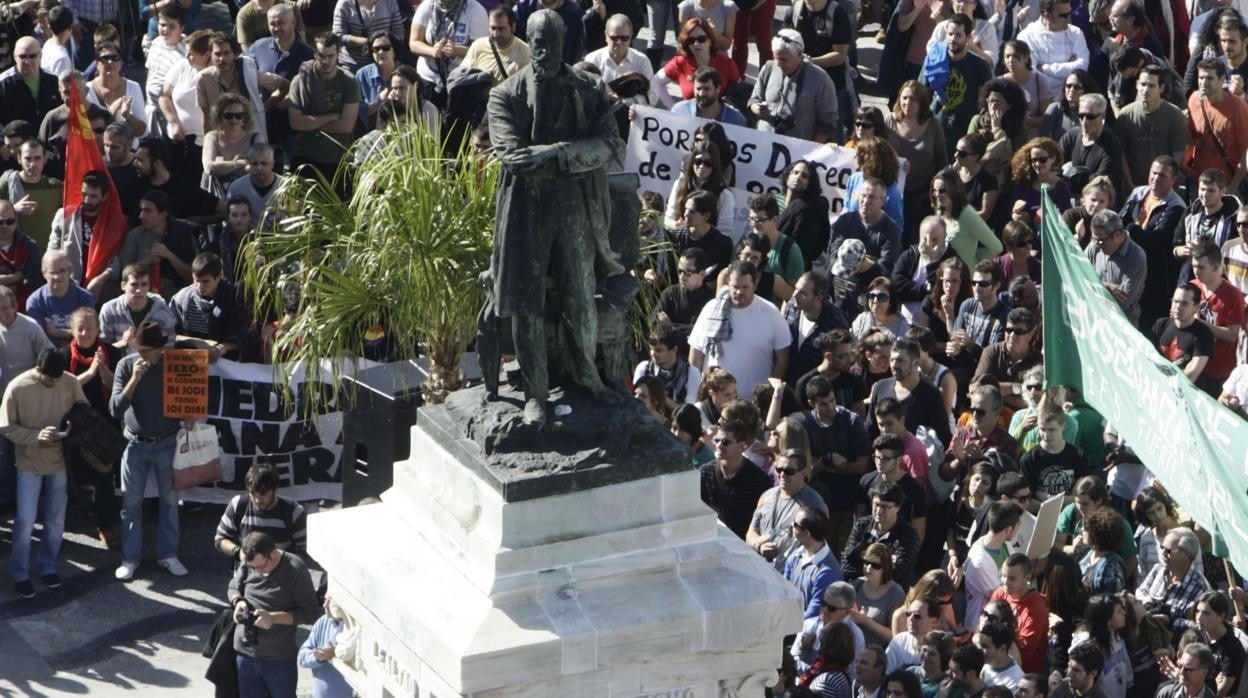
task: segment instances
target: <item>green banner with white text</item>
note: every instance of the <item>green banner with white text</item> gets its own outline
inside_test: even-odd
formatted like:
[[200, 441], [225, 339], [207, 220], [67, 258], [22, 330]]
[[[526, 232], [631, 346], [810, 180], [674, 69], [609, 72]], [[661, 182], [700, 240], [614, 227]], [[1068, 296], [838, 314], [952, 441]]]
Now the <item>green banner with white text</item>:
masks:
[[1248, 423], [1200, 390], [1135, 328], [1106, 289], [1072, 233], [1066, 227], [1045, 188], [1041, 225], [1044, 352], [1047, 385], [1074, 386], [1114, 427], [1181, 506], [1185, 514], [1215, 535], [1215, 552], [1228, 557], [1241, 573], [1248, 573]]

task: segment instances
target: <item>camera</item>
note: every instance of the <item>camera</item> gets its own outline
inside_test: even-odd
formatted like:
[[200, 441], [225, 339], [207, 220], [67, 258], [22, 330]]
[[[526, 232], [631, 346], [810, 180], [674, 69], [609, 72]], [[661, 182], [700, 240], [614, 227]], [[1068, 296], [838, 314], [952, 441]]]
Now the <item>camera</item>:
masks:
[[255, 646], [258, 642], [258, 629], [255, 624], [256, 611], [252, 605], [248, 602], [244, 601], [245, 607], [245, 611], [239, 624], [243, 629], [242, 637], [239, 643], [246, 647], [250, 647]]
[[776, 133], [784, 134], [793, 129], [795, 125], [795, 120], [792, 115], [788, 114], [781, 115], [777, 114], [772, 116], [768, 119]]

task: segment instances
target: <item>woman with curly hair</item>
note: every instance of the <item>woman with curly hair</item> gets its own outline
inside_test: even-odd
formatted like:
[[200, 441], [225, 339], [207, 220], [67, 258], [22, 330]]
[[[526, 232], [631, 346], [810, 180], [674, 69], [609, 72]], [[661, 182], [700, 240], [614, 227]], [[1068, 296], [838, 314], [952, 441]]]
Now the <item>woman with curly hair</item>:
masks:
[[930, 198], [933, 211], [945, 222], [948, 244], [970, 268], [982, 260], [994, 258], [1005, 249], [1001, 241], [975, 209], [968, 204], [964, 185], [957, 174], [949, 171], [942, 171], [931, 179]]
[[717, 216], [714, 227], [730, 236], [734, 228], [735, 198], [724, 179], [719, 149], [710, 141], [695, 142], [681, 172], [673, 184], [667, 200], [667, 205], [664, 215], [664, 224], [669, 230], [679, 227], [687, 197], [697, 191], [706, 191], [717, 197]]
[[846, 184], [845, 212], [856, 212], [859, 208], [859, 203], [856, 193], [866, 178], [871, 177], [879, 179], [887, 185], [886, 200], [883, 207], [884, 213], [892, 219], [899, 228], [904, 228], [903, 196], [898, 184], [900, 169], [900, 163], [892, 147], [882, 137], [866, 136], [858, 141], [856, 147], [856, 162], [859, 170], [852, 173]]
[[1079, 127], [1078, 110], [1078, 100], [1085, 94], [1100, 93], [1101, 87], [1087, 70], [1076, 69], [1064, 78], [1061, 88], [1060, 97], [1046, 108], [1037, 136], [1058, 140], [1071, 129]]
[[1041, 207], [1041, 186], [1047, 184], [1050, 188], [1050, 197], [1059, 210], [1063, 212], [1070, 208], [1073, 195], [1070, 183], [1059, 175], [1062, 164], [1062, 152], [1056, 141], [1043, 137], [1039, 137], [1030, 140], [1014, 154], [1010, 168], [1014, 186], [1011, 216], [1035, 228], [1038, 224]]
[[984, 159], [988, 162], [985, 166], [990, 172], [997, 173], [1006, 168], [1013, 152], [1027, 142], [1029, 133], [1026, 125], [1027, 107], [1027, 95], [1021, 87], [1007, 78], [999, 77], [989, 81], [980, 90], [979, 111], [971, 120], [967, 133], [977, 133], [986, 139], [989, 144]]
[[1081, 194], [1081, 202], [1079, 206], [1072, 207], [1062, 213], [1062, 220], [1075, 235], [1081, 248], [1085, 248], [1091, 241], [1091, 220], [1096, 213], [1109, 208], [1116, 199], [1116, 189], [1108, 176], [1100, 175], [1091, 179], [1084, 187]]
[[949, 164], [943, 127], [931, 112], [932, 92], [916, 80], [909, 80], [902, 84], [892, 110], [886, 117], [886, 124], [890, 130], [889, 141], [898, 155], [907, 161], [907, 175], [903, 206], [906, 220], [911, 221], [908, 229], [903, 227], [903, 240], [910, 244], [914, 238], [909, 229], [917, 232], [917, 225], [930, 209], [924, 193], [932, 176]]
[[1116, 594], [1125, 588], [1127, 575], [1124, 561], [1117, 551], [1122, 544], [1124, 534], [1121, 516], [1108, 507], [1102, 507], [1092, 512], [1083, 519], [1083, 541], [1090, 550], [1085, 555], [1080, 563], [1083, 585], [1093, 594]]
[[874, 136], [889, 141], [891, 135], [891, 131], [886, 124], [884, 113], [877, 107], [863, 104], [855, 115], [852, 123], [853, 127], [850, 139], [844, 145], [849, 148], [854, 148], [863, 139]]
[[[721, 35], [708, 20], [701, 17], [692, 17], [683, 22], [678, 39], [679, 52], [661, 69], [656, 71], [653, 79], [655, 88], [664, 107], [669, 109], [677, 101], [666, 88], [673, 82], [678, 82], [681, 89], [682, 99], [692, 99], [694, 88], [693, 76], [700, 68], [708, 66], [717, 69], [722, 79], [719, 93], [721, 97], [727, 89], [741, 80], [741, 75], [734, 61], [717, 46], [723, 41]], [[731, 42], [731, 33], [727, 38]]]
[[784, 191], [785, 205], [777, 224], [780, 233], [797, 243], [808, 268], [826, 250], [831, 231], [829, 219], [829, 203], [823, 196], [817, 168], [811, 161], [797, 160], [783, 171], [781, 183]]

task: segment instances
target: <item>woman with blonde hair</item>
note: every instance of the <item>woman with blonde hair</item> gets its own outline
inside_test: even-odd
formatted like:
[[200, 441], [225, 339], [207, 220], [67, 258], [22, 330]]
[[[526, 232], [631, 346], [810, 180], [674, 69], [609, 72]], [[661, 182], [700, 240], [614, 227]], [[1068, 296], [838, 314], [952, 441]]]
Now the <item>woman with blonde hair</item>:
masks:
[[1098, 175], [1085, 184], [1081, 194], [1080, 204], [1063, 212], [1062, 218], [1067, 227], [1076, 237], [1082, 249], [1091, 242], [1091, 220], [1096, 213], [1109, 208], [1116, 199], [1116, 189], [1107, 175]]
[[904, 601], [893, 613], [891, 621], [893, 635], [906, 630], [906, 611], [914, 601], [926, 598], [932, 598], [941, 602], [938, 626], [941, 630], [953, 631], [959, 627], [955, 615], [952, 602], [956, 587], [953, 580], [945, 570], [933, 569], [923, 574], [909, 590]]
[[873, 136], [866, 136], [857, 141], [855, 156], [858, 170], [852, 173], [846, 184], [846, 191], [844, 200], [846, 212], [857, 212], [860, 204], [856, 193], [866, 178], [875, 178], [884, 182], [887, 188], [885, 201], [883, 207], [884, 213], [896, 223], [899, 229], [904, 227], [903, 195], [898, 183], [901, 168], [899, 160], [891, 145], [884, 138]]
[[1063, 212], [1070, 208], [1073, 195], [1070, 183], [1061, 177], [1062, 152], [1058, 144], [1050, 138], [1038, 137], [1030, 140], [1014, 154], [1009, 167], [1014, 184], [1012, 217], [1022, 220], [1034, 228], [1038, 225], [1041, 206], [1041, 186], [1046, 185], [1050, 187], [1049, 195], [1059, 211]]
[[253, 132], [253, 118], [249, 101], [237, 93], [223, 93], [211, 110], [211, 130], [206, 133], [202, 155], [203, 174], [201, 178], [201, 188], [214, 193], [220, 198], [224, 198], [230, 182], [245, 174], [247, 165], [246, 153], [252, 144], [265, 141], [263, 136]]
[[[904, 197], [905, 218], [911, 222], [911, 227], [917, 230], [917, 225], [928, 212], [928, 202], [924, 192], [931, 178], [948, 164], [944, 130], [939, 120], [935, 119], [931, 110], [932, 92], [916, 80], [909, 80], [902, 84], [893, 108], [885, 120], [890, 132], [889, 141], [899, 156], [907, 161], [907, 176]], [[907, 235], [903, 238], [908, 240], [912, 237]]]

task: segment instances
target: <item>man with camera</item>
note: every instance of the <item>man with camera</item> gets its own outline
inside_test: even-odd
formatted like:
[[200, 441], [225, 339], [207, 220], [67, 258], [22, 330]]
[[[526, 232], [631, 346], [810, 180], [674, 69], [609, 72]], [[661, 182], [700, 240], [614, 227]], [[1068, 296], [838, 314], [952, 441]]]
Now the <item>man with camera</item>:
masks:
[[236, 624], [233, 640], [238, 674], [239, 694], [245, 696], [268, 694], [274, 698], [295, 698], [298, 677], [296, 631], [298, 623], [314, 621], [320, 607], [306, 563], [297, 556], [278, 549], [272, 535], [261, 531], [253, 531], [242, 538], [242, 556], [246, 564], [238, 567], [229, 585], [228, 595]]

